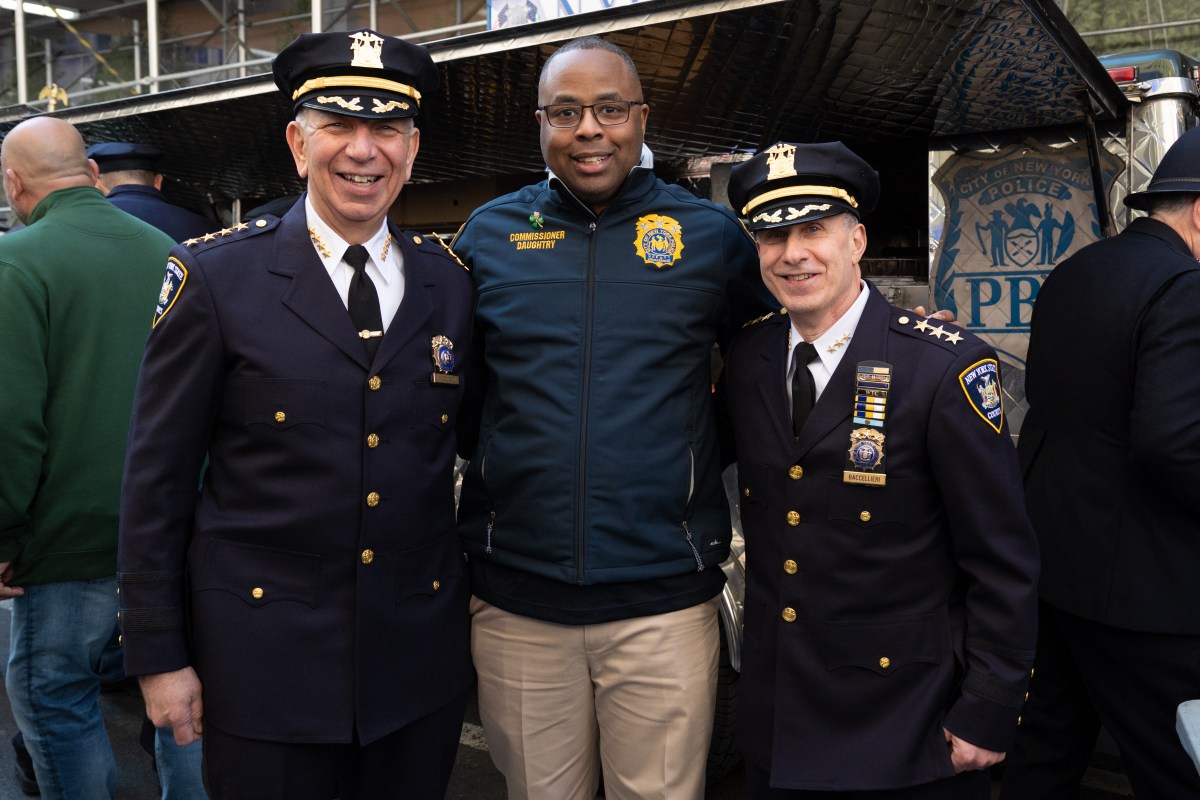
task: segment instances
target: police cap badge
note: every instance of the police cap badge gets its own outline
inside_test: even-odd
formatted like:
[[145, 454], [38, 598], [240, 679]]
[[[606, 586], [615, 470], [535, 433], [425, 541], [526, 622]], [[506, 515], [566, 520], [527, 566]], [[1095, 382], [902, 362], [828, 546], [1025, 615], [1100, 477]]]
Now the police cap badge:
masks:
[[745, 220], [750, 231], [791, 225], [849, 212], [859, 219], [874, 210], [880, 194], [879, 174], [865, 161], [840, 142], [809, 144], [794, 144], [779, 142], [731, 169], [728, 192], [731, 205]]
[[410, 117], [417, 114], [422, 98], [435, 90], [439, 83], [438, 70], [424, 47], [366, 29], [354, 31], [327, 32], [302, 34], [279, 53], [273, 63], [273, 73], [276, 85], [291, 99], [294, 112], [307, 107], [350, 116], [375, 119]]

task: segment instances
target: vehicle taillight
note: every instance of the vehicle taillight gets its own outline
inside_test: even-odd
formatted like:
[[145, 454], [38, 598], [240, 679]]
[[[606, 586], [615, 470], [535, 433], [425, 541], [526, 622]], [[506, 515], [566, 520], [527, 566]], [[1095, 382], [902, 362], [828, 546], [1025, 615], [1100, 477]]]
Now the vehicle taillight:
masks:
[[1113, 68], [1106, 70], [1112, 78], [1117, 84], [1136, 82], [1138, 79], [1138, 68], [1135, 66]]

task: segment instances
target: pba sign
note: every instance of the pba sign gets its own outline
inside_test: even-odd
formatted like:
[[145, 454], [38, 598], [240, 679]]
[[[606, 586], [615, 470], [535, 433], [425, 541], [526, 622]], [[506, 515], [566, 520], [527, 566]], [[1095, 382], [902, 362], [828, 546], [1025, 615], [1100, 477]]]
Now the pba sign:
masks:
[[[1084, 245], [1102, 238], [1093, 191], [1092, 173], [1084, 143], [1053, 148], [1031, 140], [989, 153], [973, 152], [952, 155], [932, 179], [945, 201], [945, 223], [939, 252], [934, 265], [934, 295], [936, 306], [953, 309], [961, 325], [986, 339], [1011, 362], [1024, 365], [1033, 305], [1042, 282], [1056, 264]], [[1107, 152], [1104, 173], [1106, 183], [1114, 177], [1120, 163]]]

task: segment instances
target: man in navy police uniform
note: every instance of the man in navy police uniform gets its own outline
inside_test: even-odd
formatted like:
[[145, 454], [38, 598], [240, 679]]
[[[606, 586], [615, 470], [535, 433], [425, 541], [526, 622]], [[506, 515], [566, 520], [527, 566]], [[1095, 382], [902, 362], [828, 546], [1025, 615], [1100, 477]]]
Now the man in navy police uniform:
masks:
[[[150, 717], [183, 743], [203, 734], [207, 777], [213, 798], [442, 798], [449, 779], [469, 685], [467, 591], [453, 514], [454, 424], [463, 388], [456, 365], [466, 355], [473, 295], [468, 273], [440, 244], [390, 225], [386, 215], [411, 171], [420, 138], [412, 118], [439, 78], [425, 49], [367, 30], [302, 35], [275, 58], [274, 77], [297, 111], [285, 134], [308, 193], [282, 218], [260, 218], [173, 249], [139, 378], [124, 488], [120, 551], [120, 583], [126, 671], [139, 677]], [[199, 494], [196, 487], [206, 455], [209, 459]]]
[[1016, 455], [1005, 423], [996, 354], [975, 336], [891, 305], [860, 274], [867, 233], [860, 219], [874, 208], [880, 191], [877, 172], [842, 144], [778, 144], [732, 170], [729, 198], [756, 237], [763, 280], [784, 308], [745, 327], [732, 346], [724, 377], [739, 460], [739, 490], [747, 550], [745, 638], [739, 723], [751, 798], [871, 798], [877, 800], [990, 797], [987, 767], [1001, 760], [1016, 732], [1033, 656], [1038, 562], [1033, 532], [1024, 512]]
[[96, 185], [113, 205], [165, 232], [178, 242], [199, 237], [219, 227], [203, 216], [167, 200], [161, 190], [164, 176], [157, 168], [163, 156], [162, 151], [152, 145], [140, 143], [108, 142], [92, 145], [87, 149], [88, 156], [98, 165], [99, 175]]

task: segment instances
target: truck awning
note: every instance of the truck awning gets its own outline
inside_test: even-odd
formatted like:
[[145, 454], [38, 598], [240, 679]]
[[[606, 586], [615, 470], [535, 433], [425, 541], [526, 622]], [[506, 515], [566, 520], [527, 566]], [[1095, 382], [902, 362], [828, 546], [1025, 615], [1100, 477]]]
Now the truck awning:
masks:
[[[444, 72], [440, 95], [430, 98], [417, 122], [423, 134], [413, 179], [423, 183], [542, 170], [535, 116], [537, 75], [546, 58], [564, 41], [592, 33], [624, 47], [637, 63], [651, 109], [646, 140], [659, 160], [669, 161], [761, 149], [778, 140], [926, 141], [930, 137], [1079, 123], [1119, 117], [1127, 101], [1052, 0], [716, 0], [709, 2], [649, 1], [511, 29], [487, 32], [430, 43], [429, 50]], [[218, 198], [279, 196], [301, 190], [282, 134], [291, 112], [267, 75], [59, 110], [54, 114], [77, 125], [88, 142], [118, 140], [154, 143], [168, 154], [162, 167], [169, 175]], [[0, 109], [0, 133], [30, 114], [26, 107]]]

